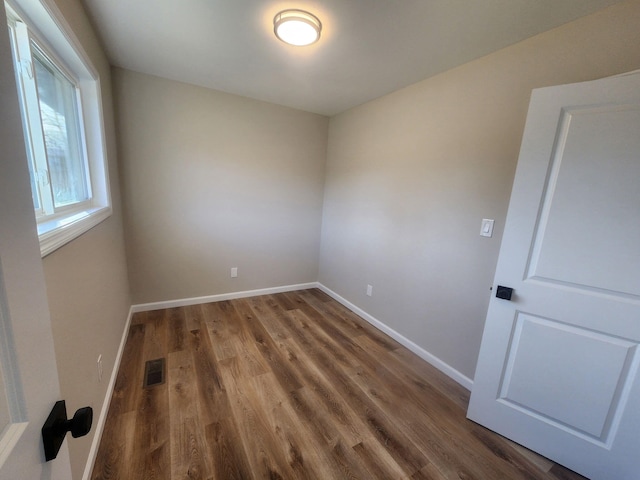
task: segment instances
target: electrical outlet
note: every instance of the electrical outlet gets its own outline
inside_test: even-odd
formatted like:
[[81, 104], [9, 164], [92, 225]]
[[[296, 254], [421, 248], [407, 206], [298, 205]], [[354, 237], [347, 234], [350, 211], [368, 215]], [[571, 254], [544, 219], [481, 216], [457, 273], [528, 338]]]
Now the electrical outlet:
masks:
[[103, 366], [102, 357], [101, 353], [98, 357], [97, 362], [97, 366], [98, 380], [99, 384], [102, 380], [103, 374]]
[[372, 289], [373, 289], [372, 285], [367, 285], [366, 294], [367, 296], [371, 297], [372, 295]]
[[236, 278], [238, 275], [238, 268], [236, 267], [232, 267], [231, 270], [231, 278]]

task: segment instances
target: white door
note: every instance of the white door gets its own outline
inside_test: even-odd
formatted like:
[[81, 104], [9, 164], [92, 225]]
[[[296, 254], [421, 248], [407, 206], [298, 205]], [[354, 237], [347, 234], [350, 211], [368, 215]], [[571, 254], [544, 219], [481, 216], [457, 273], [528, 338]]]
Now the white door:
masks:
[[467, 417], [594, 480], [640, 479], [640, 381], [638, 377], [640, 330], [640, 73], [636, 73], [578, 84], [539, 89], [532, 94], [493, 290], [499, 285], [514, 288], [512, 300], [491, 298]]
[[[0, 480], [34, 479], [43, 480], [67, 480], [71, 478], [68, 450], [65, 442], [56, 460], [45, 462], [40, 431], [52, 407], [59, 398], [59, 385], [40, 253], [35, 224], [20, 116], [7, 29], [0, 35]], [[4, 3], [0, 1], [0, 20], [5, 18]]]

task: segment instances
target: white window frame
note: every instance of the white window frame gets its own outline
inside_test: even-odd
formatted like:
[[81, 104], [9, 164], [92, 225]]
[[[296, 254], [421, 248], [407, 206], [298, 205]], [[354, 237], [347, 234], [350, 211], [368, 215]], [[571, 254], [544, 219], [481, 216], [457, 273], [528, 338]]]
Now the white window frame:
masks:
[[[80, 43], [57, 7], [51, 0], [4, 0], [9, 22], [21, 21], [26, 24], [30, 37], [38, 46], [78, 87], [82, 137], [88, 175], [90, 200], [62, 208], [55, 215], [41, 216], [34, 208], [42, 258], [84, 233], [109, 217], [112, 213], [101, 98], [100, 78]], [[16, 76], [19, 87], [19, 95], [23, 92], [23, 75], [33, 74], [33, 66], [23, 62], [19, 69], [23, 72]], [[32, 144], [30, 132], [25, 131], [26, 140]]]

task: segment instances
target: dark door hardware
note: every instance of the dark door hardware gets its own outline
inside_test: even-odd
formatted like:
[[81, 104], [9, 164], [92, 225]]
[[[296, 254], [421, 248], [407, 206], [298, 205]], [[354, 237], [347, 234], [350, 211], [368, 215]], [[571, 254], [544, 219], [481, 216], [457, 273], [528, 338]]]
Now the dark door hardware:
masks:
[[72, 419], [68, 421], [67, 417], [65, 401], [61, 400], [56, 402], [42, 429], [42, 435], [46, 461], [52, 460], [56, 458], [65, 436], [69, 430], [74, 438], [82, 437], [89, 433], [92, 423], [93, 412], [91, 407], [84, 407], [77, 410]]
[[507, 300], [511, 300], [513, 292], [513, 288], [498, 285], [497, 288], [496, 293], [496, 297], [502, 299]]

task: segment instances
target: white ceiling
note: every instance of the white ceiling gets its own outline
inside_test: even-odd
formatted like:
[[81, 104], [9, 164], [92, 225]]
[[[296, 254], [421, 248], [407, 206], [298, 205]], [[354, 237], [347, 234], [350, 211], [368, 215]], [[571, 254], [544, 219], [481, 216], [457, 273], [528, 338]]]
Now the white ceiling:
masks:
[[[302, 0], [298, 2], [271, 0], [82, 0], [104, 43], [111, 63], [120, 67], [326, 115], [335, 114], [608, 6], [620, 0]], [[284, 8], [301, 8], [316, 14], [323, 23], [322, 37], [318, 43], [307, 47], [292, 47], [281, 42], [273, 34], [273, 16]]]

